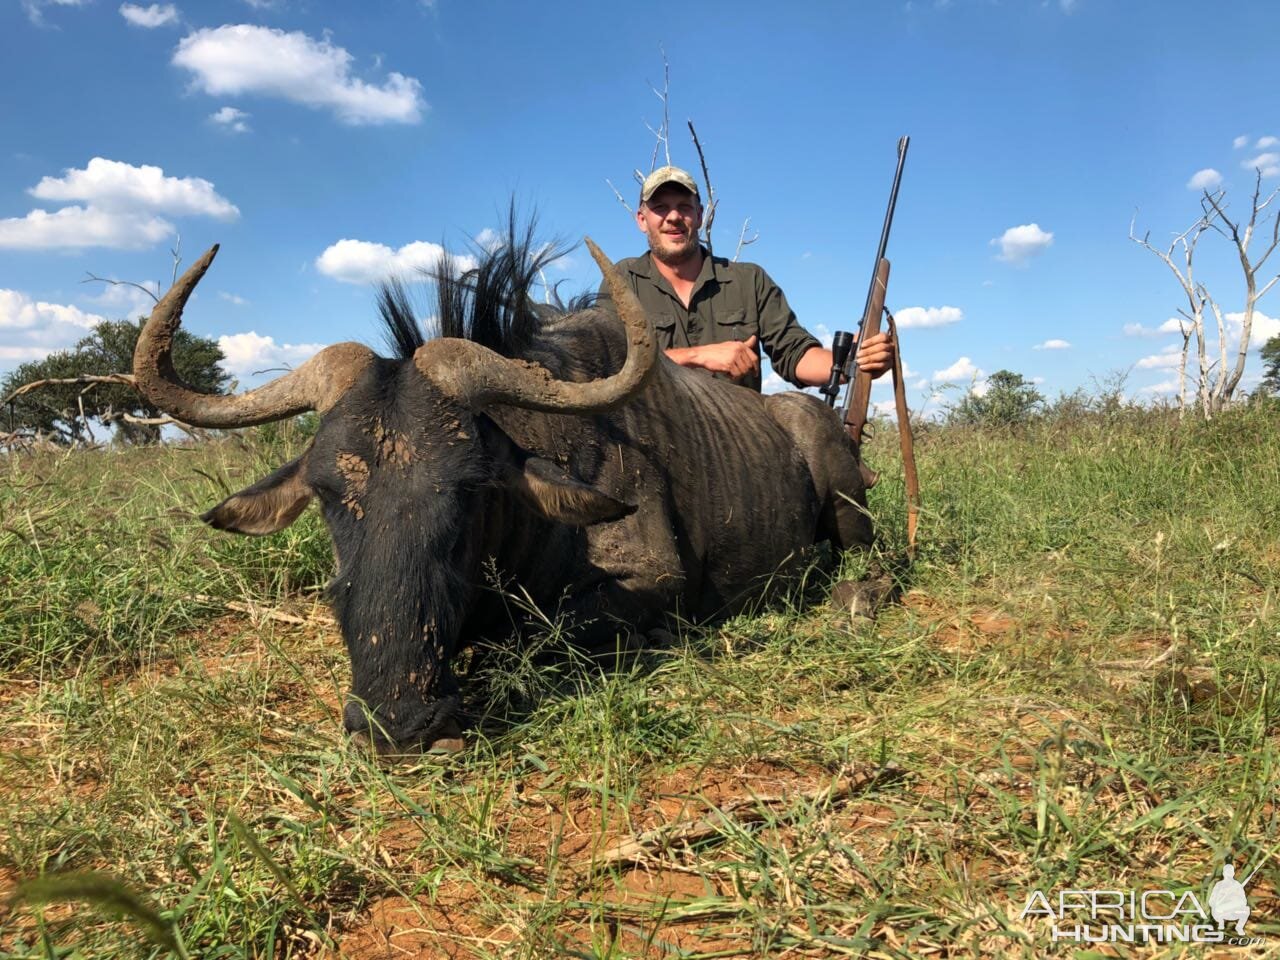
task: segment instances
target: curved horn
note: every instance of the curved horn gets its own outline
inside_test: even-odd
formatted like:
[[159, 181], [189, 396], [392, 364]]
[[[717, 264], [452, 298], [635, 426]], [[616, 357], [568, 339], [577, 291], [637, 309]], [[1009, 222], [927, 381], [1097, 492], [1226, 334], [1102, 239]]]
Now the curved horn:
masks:
[[188, 298], [213, 261], [219, 248], [215, 243], [174, 285], [156, 306], [140, 334], [134, 356], [134, 375], [137, 387], [149, 401], [177, 419], [192, 425], [211, 428], [244, 427], [279, 420], [314, 409], [322, 413], [335, 403], [374, 359], [374, 353], [359, 343], [341, 343], [328, 347], [294, 370], [254, 390], [231, 396], [199, 393], [179, 377], [171, 359], [172, 342]]
[[448, 395], [474, 411], [495, 404], [505, 404], [539, 411], [561, 413], [590, 413], [608, 411], [628, 401], [641, 389], [656, 366], [657, 344], [651, 325], [638, 300], [613, 264], [588, 236], [584, 241], [599, 267], [625, 327], [628, 345], [626, 360], [620, 370], [612, 376], [588, 382], [557, 381], [544, 367], [506, 358], [474, 342], [451, 338], [430, 341], [416, 350], [414, 362], [418, 369]]

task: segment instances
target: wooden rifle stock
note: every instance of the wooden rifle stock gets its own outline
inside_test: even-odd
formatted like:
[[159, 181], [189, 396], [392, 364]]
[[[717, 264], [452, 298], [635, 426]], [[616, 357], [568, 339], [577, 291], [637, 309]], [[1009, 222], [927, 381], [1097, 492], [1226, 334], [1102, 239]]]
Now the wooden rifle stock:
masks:
[[870, 374], [857, 367], [857, 351], [866, 340], [880, 332], [890, 270], [890, 262], [882, 257], [878, 263], [871, 293], [864, 316], [860, 324], [858, 338], [847, 364], [853, 372], [852, 386], [847, 392], [842, 417], [846, 430], [856, 446], [860, 449], [865, 425], [868, 417], [872, 378]]

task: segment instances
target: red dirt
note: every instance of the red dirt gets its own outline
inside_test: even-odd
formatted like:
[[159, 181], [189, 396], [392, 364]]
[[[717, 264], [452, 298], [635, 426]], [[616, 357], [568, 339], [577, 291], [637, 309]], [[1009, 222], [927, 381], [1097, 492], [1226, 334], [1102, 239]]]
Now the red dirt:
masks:
[[[507, 853], [542, 864], [553, 850], [560, 861], [560, 888], [547, 894], [552, 897], [586, 898], [595, 906], [579, 920], [561, 920], [553, 933], [559, 945], [577, 950], [616, 939], [627, 957], [667, 957], [673, 945], [681, 950], [750, 952], [746, 932], [707, 928], [707, 919], [662, 922], [659, 930], [636, 932], [639, 922], [622, 907], [653, 909], [659, 916], [668, 901], [678, 904], [713, 896], [734, 896], [732, 876], [702, 875], [665, 862], [619, 862], [614, 868], [617, 883], [600, 887], [602, 855], [623, 840], [664, 825], [703, 818], [712, 807], [745, 802], [749, 810], [752, 797], [785, 797], [821, 789], [832, 776], [817, 766], [797, 769], [782, 763], [755, 761], [738, 768], [682, 767], [655, 781], [649, 791], [628, 810], [611, 804], [607, 818], [602, 812], [598, 794], [588, 791], [570, 793], [528, 791], [512, 795], [504, 829]], [[340, 956], [364, 960], [407, 956], [453, 958], [469, 957], [520, 938], [523, 932], [512, 928], [512, 919], [525, 915], [507, 899], [506, 923], [485, 916], [485, 905], [468, 885], [443, 886], [434, 899], [389, 897], [374, 904], [340, 940]], [[416, 843], [416, 829], [381, 834], [378, 844], [406, 855]], [[511, 887], [508, 895], [527, 898], [533, 911], [544, 897]], [[853, 830], [883, 829], [883, 821], [864, 820]]]
[[463, 884], [445, 884], [431, 897], [422, 896], [409, 900], [402, 897], [388, 897], [373, 904], [361, 925], [342, 938], [338, 955], [349, 960], [399, 960], [410, 957], [426, 960], [451, 960], [476, 956], [476, 948], [486, 945], [491, 948], [515, 940], [516, 931], [502, 928], [494, 929], [482, 919], [475, 889]]

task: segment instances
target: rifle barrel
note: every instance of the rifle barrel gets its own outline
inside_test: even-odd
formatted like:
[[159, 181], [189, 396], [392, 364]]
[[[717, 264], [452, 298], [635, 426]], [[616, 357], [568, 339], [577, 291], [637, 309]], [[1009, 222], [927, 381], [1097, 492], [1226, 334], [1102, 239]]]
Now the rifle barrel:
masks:
[[885, 256], [909, 143], [909, 136], [902, 136], [897, 144], [898, 160], [877, 253], [873, 266], [873, 270], [862, 317], [859, 321], [859, 345], [861, 345], [862, 327], [872, 303], [875, 291], [876, 277], [880, 262]]

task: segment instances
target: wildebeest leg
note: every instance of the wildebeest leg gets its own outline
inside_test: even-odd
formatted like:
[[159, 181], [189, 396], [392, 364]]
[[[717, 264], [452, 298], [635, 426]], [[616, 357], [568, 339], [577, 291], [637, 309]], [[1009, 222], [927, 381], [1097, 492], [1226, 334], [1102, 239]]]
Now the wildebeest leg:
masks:
[[815, 541], [829, 540], [837, 550], [870, 547], [874, 538], [873, 527], [867, 508], [866, 487], [853, 444], [833, 413], [821, 400], [807, 394], [788, 393], [771, 395], [765, 398], [766, 411], [792, 438], [810, 470], [821, 507]]
[[616, 523], [600, 525], [589, 529], [591, 569], [587, 579], [570, 593], [561, 609], [569, 622], [576, 622], [575, 639], [583, 648], [604, 647], [612, 650], [619, 638], [642, 634], [665, 625], [667, 611], [680, 612], [681, 599], [686, 589], [686, 577], [674, 536], [659, 505], [655, 504], [633, 517]]

